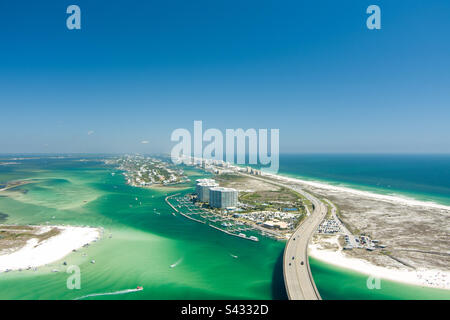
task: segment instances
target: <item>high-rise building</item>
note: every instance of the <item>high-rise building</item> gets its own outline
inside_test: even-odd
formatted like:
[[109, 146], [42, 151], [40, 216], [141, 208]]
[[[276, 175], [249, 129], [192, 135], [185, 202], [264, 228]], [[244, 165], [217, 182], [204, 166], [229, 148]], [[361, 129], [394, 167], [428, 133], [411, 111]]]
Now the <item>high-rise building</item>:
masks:
[[196, 181], [196, 193], [198, 197], [198, 200], [202, 202], [209, 202], [209, 192], [210, 188], [217, 187], [218, 185], [215, 181], [214, 179], [199, 179], [197, 180]]
[[233, 208], [237, 206], [238, 198], [238, 192], [236, 189], [220, 187], [213, 187], [209, 189], [209, 202], [211, 207], [224, 209], [233, 207]]
[[196, 186], [196, 192], [198, 196], [199, 201], [204, 202], [208, 202], [210, 201], [209, 197], [211, 188], [218, 187], [218, 184], [209, 182], [210, 183], [201, 183]]

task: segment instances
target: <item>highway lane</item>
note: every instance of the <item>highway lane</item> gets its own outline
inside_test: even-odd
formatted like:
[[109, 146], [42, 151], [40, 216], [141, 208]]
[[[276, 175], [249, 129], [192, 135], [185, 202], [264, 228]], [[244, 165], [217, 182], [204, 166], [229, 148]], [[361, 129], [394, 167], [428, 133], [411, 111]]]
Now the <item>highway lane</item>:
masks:
[[286, 289], [289, 299], [294, 300], [321, 300], [320, 292], [318, 291], [311, 273], [308, 256], [308, 245], [311, 237], [327, 213], [327, 208], [321, 201], [309, 194], [302, 192], [302, 194], [310, 200], [314, 205], [314, 210], [301, 224], [292, 235], [285, 246], [283, 269]]
[[303, 221], [294, 232], [288, 241], [285, 248], [283, 260], [283, 269], [285, 285], [288, 297], [292, 300], [322, 300], [318, 291], [311, 273], [308, 256], [308, 244], [313, 234], [321, 222], [325, 217], [327, 213], [327, 206], [314, 196], [304, 191], [298, 186], [294, 184], [276, 182], [271, 179], [266, 179], [243, 174], [252, 178], [257, 179], [277, 185], [290, 188], [306, 197], [313, 205], [314, 209]]

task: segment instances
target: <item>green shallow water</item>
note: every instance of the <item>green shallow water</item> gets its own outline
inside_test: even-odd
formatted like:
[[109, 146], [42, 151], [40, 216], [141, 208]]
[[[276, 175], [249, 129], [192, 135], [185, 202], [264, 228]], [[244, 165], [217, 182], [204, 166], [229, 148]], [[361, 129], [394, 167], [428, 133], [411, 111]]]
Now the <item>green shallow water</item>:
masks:
[[319, 260], [310, 257], [310, 263], [312, 272], [317, 286], [323, 299], [332, 299], [361, 300], [384, 299], [388, 300], [397, 299], [450, 299], [450, 291], [426, 287], [422, 287], [381, 279], [380, 285], [380, 289], [367, 289], [367, 283], [368, 277], [367, 275], [327, 264]]
[[[117, 292], [143, 286], [143, 291], [109, 295], [90, 296], [85, 299], [286, 299], [282, 273], [282, 255], [285, 243], [263, 238], [257, 243], [229, 236], [204, 225], [193, 222], [181, 216], [173, 216], [163, 200], [169, 191], [128, 187], [120, 174], [111, 175], [112, 170], [95, 161], [83, 162], [72, 160], [57, 160], [41, 159], [23, 161], [16, 166], [0, 166], [0, 183], [15, 179], [34, 179], [34, 183], [22, 186], [0, 198], [0, 213], [9, 215], [5, 223], [34, 224], [61, 224], [97, 226], [104, 228], [104, 235], [101, 240], [37, 271], [10, 272], [0, 274], [0, 299], [73, 299], [94, 294]], [[322, 296], [327, 299], [353, 299], [448, 298], [447, 291], [415, 287], [383, 281], [383, 290], [368, 290], [365, 286], [365, 277], [345, 270], [326, 265], [311, 258], [312, 270]], [[68, 275], [64, 271], [63, 260], [70, 265], [79, 265], [81, 272], [81, 290], [70, 290], [65, 286]], [[197, 171], [189, 171], [192, 181], [202, 174]], [[51, 269], [59, 269], [59, 273], [52, 273]], [[180, 192], [174, 189], [168, 193]], [[89, 262], [95, 258], [95, 265]]]
[[[92, 294], [115, 292], [135, 288], [139, 285], [144, 287], [143, 291], [123, 294], [91, 297], [87, 299], [259, 299], [284, 298], [281, 269], [276, 266], [285, 244], [264, 238], [257, 243], [228, 236], [211, 228], [188, 220], [181, 216], [173, 216], [164, 201], [167, 191], [135, 188], [126, 185], [121, 174], [111, 175], [112, 170], [102, 167], [100, 163], [60, 160], [53, 163], [43, 163], [39, 161], [30, 161], [14, 167], [13, 171], [0, 172], [0, 181], [31, 178], [36, 182], [22, 186], [0, 198], [0, 212], [8, 214], [6, 223], [33, 224], [57, 224], [86, 225], [104, 227], [104, 237], [100, 241], [69, 255], [64, 260], [69, 265], [79, 265], [81, 272], [81, 290], [67, 290], [66, 285], [67, 275], [61, 261], [41, 268], [36, 272], [31, 271], [13, 272], [0, 274], [0, 299], [72, 299]], [[61, 271], [57, 273], [49, 272], [55, 268]], [[95, 265], [89, 262], [95, 258]], [[174, 268], [169, 267], [178, 262]]]

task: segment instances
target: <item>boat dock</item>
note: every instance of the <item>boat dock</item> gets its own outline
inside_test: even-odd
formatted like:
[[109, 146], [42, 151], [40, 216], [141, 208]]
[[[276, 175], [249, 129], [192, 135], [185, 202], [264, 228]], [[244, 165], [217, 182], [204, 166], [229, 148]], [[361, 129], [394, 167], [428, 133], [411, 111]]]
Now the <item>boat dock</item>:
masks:
[[[204, 224], [207, 224], [211, 227], [217, 230], [225, 233], [229, 235], [252, 241], [259, 241], [258, 237], [252, 236], [248, 236], [242, 233], [244, 231], [254, 231], [258, 230], [250, 226], [246, 226], [241, 223], [237, 223], [231, 219], [226, 217], [221, 217], [206, 210], [201, 208], [196, 207], [190, 202], [185, 199], [181, 198], [174, 198], [180, 195], [180, 193], [165, 197], [166, 203], [176, 212], [185, 217], [193, 221]], [[230, 227], [230, 230], [223, 229], [213, 224], [213, 223], [222, 222], [227, 223], [227, 228]], [[172, 198], [178, 203], [178, 205], [174, 205], [168, 200]], [[205, 220], [196, 219], [192, 217], [191, 215], [195, 215], [199, 216]], [[181, 209], [182, 207], [187, 209], [190, 212], [183, 212]], [[240, 226], [242, 227], [235, 227]]]
[[225, 233], [229, 235], [230, 235], [244, 239], [250, 240], [253, 241], [258, 241], [260, 240], [255, 240], [257, 239], [255, 236], [255, 239], [248, 237], [246, 235], [240, 234], [236, 234], [226, 230], [220, 228], [211, 224], [209, 224], [209, 226], [215, 229]]
[[[174, 197], [179, 195], [179, 193], [169, 196], [168, 195], [165, 199], [165, 201], [175, 212], [180, 213], [169, 201], [170, 198]], [[174, 216], [176, 215], [172, 212], [172, 213]]]
[[198, 222], [204, 224], [206, 223], [206, 221], [202, 221], [198, 219], [196, 219], [192, 217], [191, 217], [188, 215], [181, 212], [179, 212], [181, 215], [187, 218], [196, 222]]

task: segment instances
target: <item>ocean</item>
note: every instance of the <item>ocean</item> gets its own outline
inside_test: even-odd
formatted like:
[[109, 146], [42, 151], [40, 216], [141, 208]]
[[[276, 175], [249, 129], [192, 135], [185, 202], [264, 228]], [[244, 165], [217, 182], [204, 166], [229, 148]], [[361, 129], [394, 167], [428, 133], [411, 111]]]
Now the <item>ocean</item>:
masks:
[[321, 181], [329, 184], [346, 186], [351, 188], [364, 190], [382, 194], [391, 194], [409, 197], [419, 200], [432, 201], [450, 206], [450, 155], [373, 155], [359, 154], [351, 155], [345, 154], [313, 155], [285, 154], [280, 156], [280, 174], [307, 180]]
[[[261, 237], [259, 242], [248, 241], [226, 235], [206, 226], [172, 214], [164, 199], [166, 195], [181, 191], [136, 188], [126, 185], [122, 175], [112, 173], [117, 171], [104, 166], [99, 160], [79, 161], [87, 157], [61, 159], [42, 157], [37, 159], [15, 160], [18, 164], [0, 166], [0, 185], [11, 180], [36, 179], [37, 183], [23, 185], [10, 197], [0, 197], [0, 210], [2, 223], [15, 224], [60, 224], [103, 227], [105, 235], [102, 240], [71, 254], [64, 259], [33, 271], [0, 273], [0, 299], [286, 299], [282, 270], [282, 256], [285, 243]], [[283, 155], [280, 160], [282, 174], [349, 186], [384, 193], [396, 193], [450, 204], [450, 179], [445, 180], [450, 174], [449, 165], [444, 156], [414, 156], [394, 157], [392, 162], [388, 156], [371, 156]], [[312, 271], [323, 299], [429, 299], [449, 299], [449, 291], [411, 286], [383, 280], [381, 290], [367, 290], [366, 276], [338, 268], [310, 258]], [[67, 277], [63, 260], [69, 265], [78, 265], [81, 270], [81, 290], [69, 290], [66, 285]], [[192, 181], [206, 174], [192, 169], [187, 171]], [[192, 182], [180, 192], [192, 191]], [[144, 291], [132, 290], [143, 285]], [[60, 272], [49, 272], [55, 268]], [[91, 264], [93, 258], [97, 263]]]

